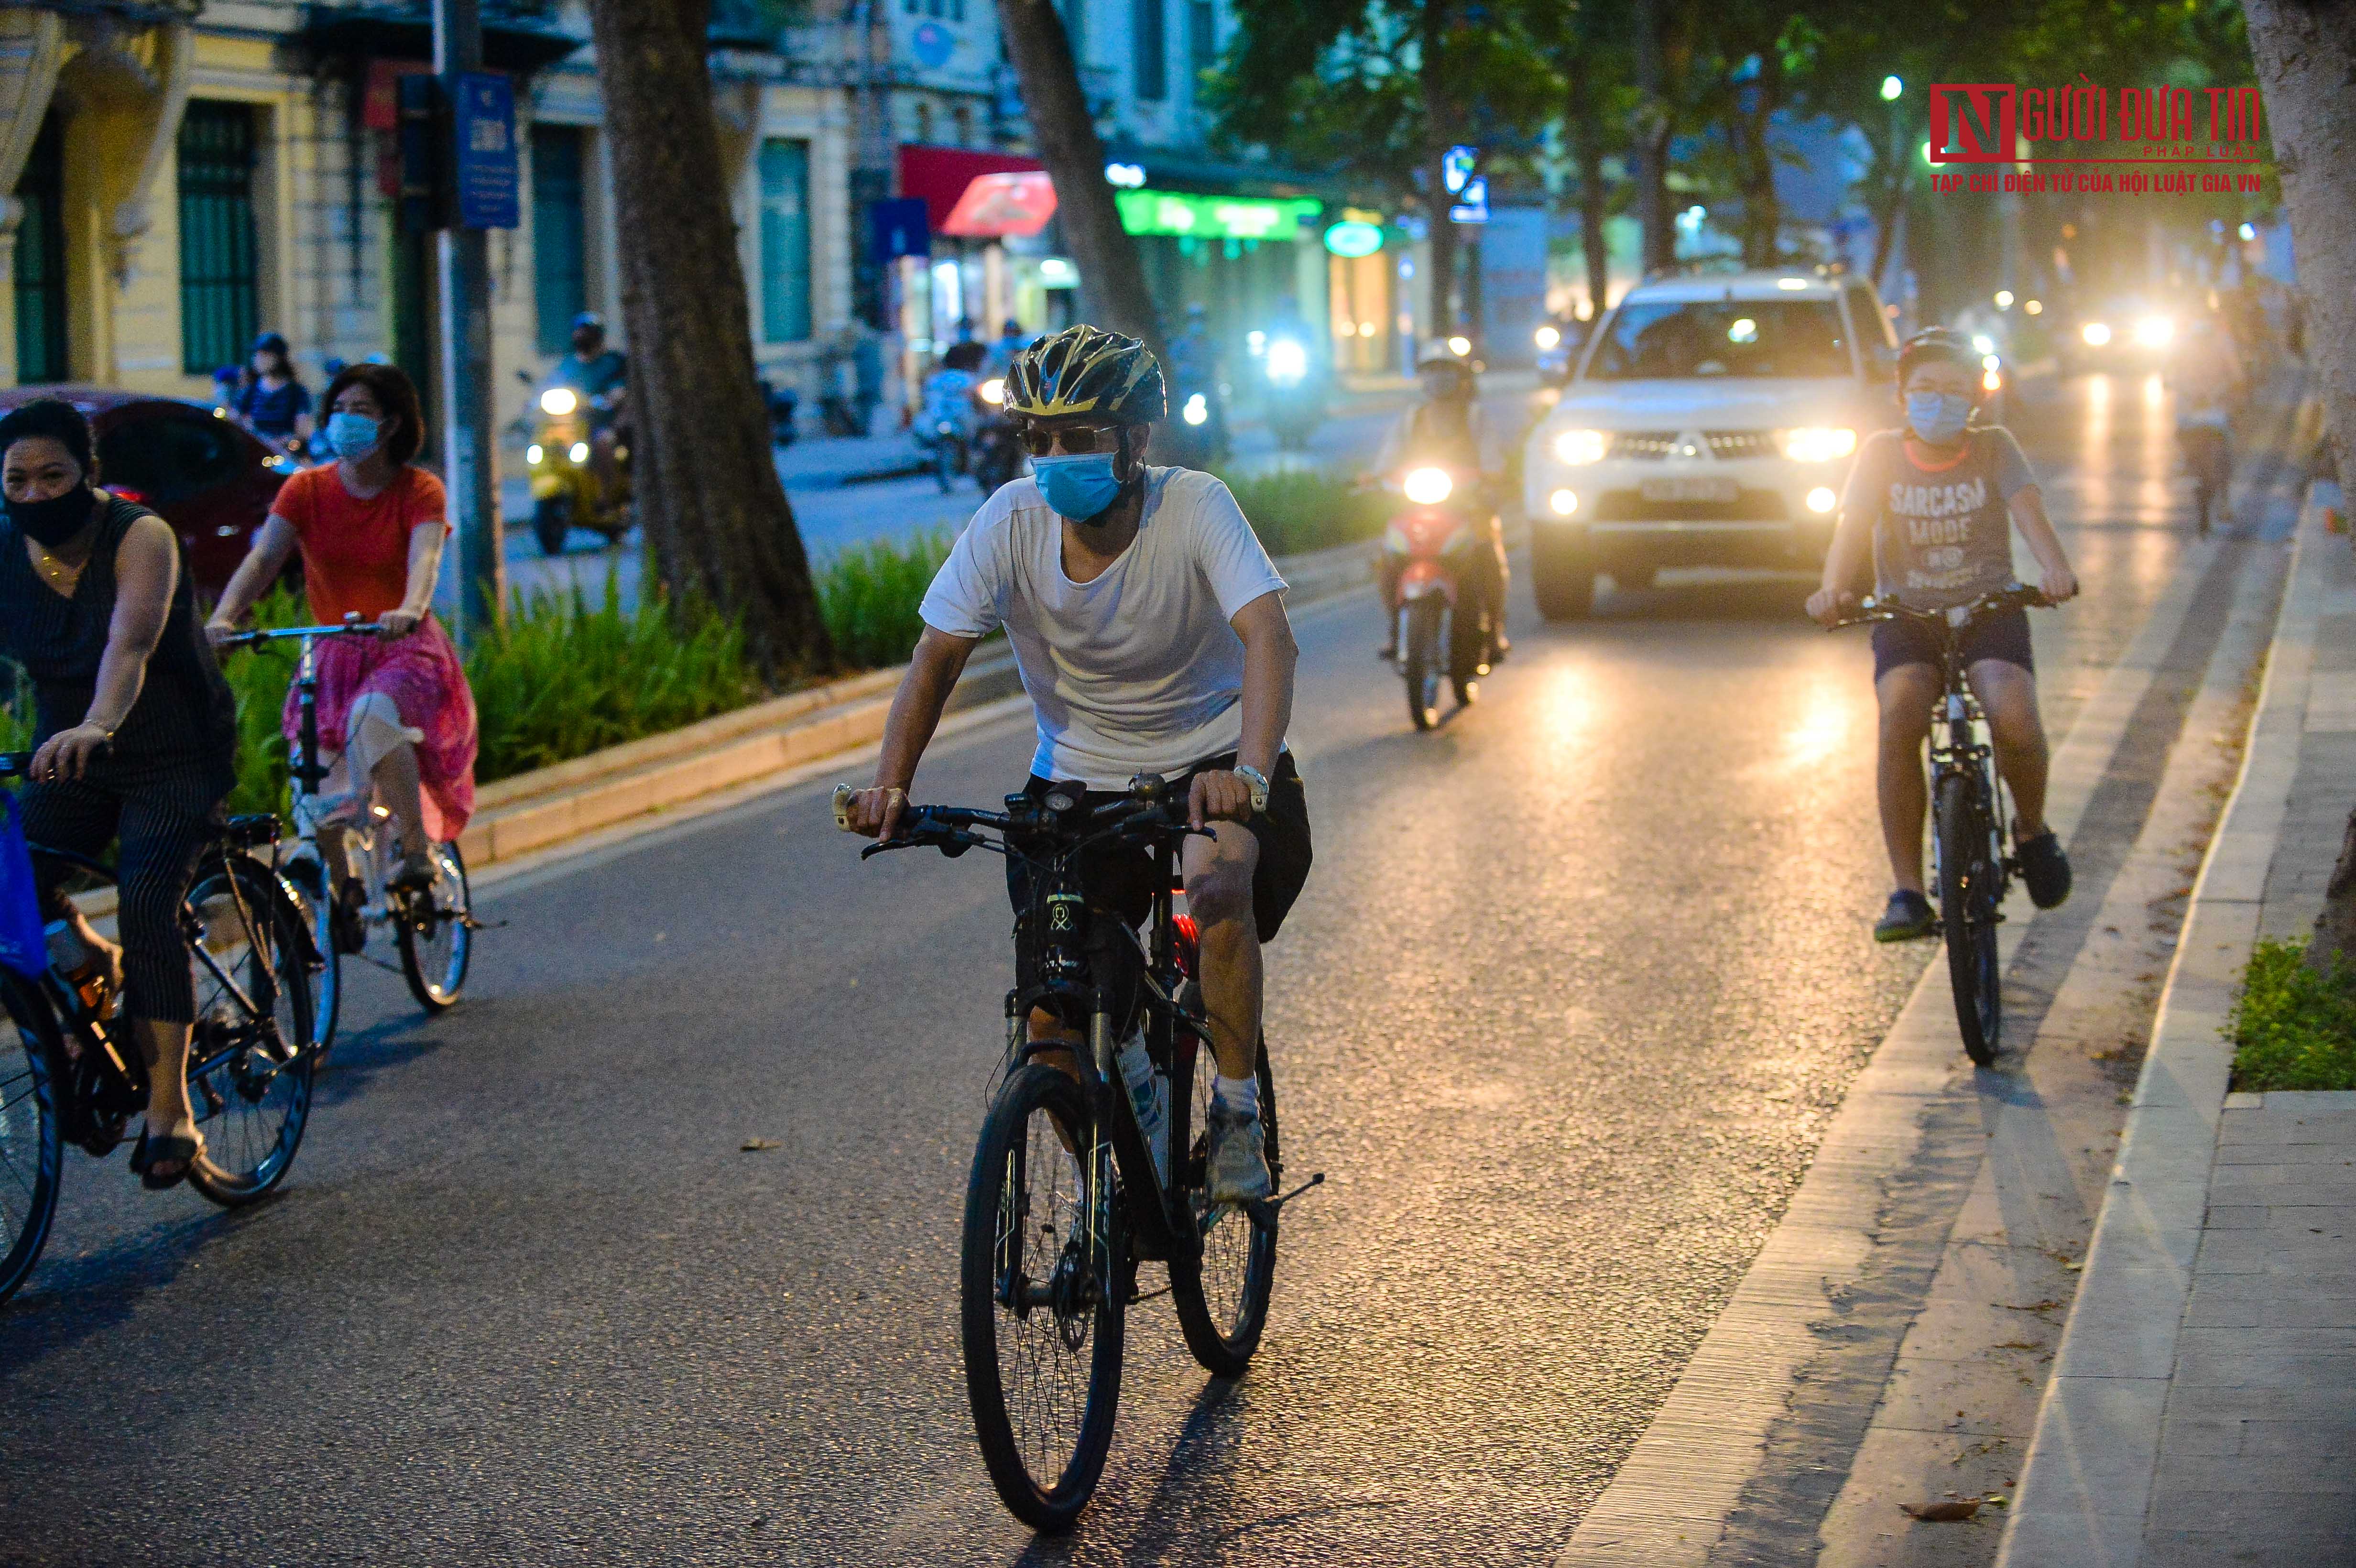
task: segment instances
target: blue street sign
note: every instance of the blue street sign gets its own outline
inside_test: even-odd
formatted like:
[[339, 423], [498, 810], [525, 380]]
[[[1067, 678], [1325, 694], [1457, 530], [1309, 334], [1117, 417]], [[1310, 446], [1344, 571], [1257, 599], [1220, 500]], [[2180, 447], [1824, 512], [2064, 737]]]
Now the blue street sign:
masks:
[[519, 226], [519, 182], [513, 91], [509, 77], [491, 72], [469, 72], [458, 74], [453, 132], [455, 151], [457, 226], [471, 229], [513, 229]]
[[925, 201], [919, 197], [880, 199], [870, 204], [870, 240], [872, 259], [884, 263], [906, 256], [926, 257], [930, 252], [927, 211]]
[[1460, 203], [1451, 208], [1449, 216], [1453, 222], [1460, 224], [1484, 224], [1490, 219], [1485, 176], [1477, 176], [1467, 180], [1460, 193]]

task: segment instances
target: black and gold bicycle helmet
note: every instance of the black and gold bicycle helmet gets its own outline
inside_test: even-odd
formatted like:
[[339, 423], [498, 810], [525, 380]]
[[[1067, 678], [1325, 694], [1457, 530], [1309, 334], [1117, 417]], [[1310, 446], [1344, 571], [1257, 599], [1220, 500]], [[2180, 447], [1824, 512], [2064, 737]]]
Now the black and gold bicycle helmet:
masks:
[[1163, 372], [1154, 354], [1139, 339], [1081, 323], [1038, 340], [1015, 357], [1007, 374], [1005, 409], [1009, 414], [1032, 421], [1094, 424], [1144, 424], [1165, 418], [1167, 399]]
[[1945, 361], [1971, 368], [1978, 366], [1981, 355], [1968, 336], [1955, 329], [1935, 325], [1915, 332], [1901, 347], [1897, 363], [1897, 379], [1901, 387], [1915, 366], [1927, 361]]

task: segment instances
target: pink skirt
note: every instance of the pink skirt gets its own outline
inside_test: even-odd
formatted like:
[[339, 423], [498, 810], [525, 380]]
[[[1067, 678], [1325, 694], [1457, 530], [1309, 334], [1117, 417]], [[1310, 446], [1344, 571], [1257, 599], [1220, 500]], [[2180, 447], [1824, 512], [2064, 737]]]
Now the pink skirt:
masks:
[[[319, 743], [324, 751], [339, 752], [345, 747], [345, 729], [350, 708], [364, 693], [380, 692], [392, 699], [403, 724], [424, 734], [415, 748], [422, 783], [426, 833], [436, 841], [455, 841], [466, 826], [474, 807], [474, 770], [478, 742], [475, 704], [455, 649], [438, 621], [429, 616], [409, 635], [395, 641], [348, 636], [325, 639], [319, 647], [317, 708]], [[291, 747], [298, 742], [299, 713], [298, 693], [290, 686], [281, 724]]]

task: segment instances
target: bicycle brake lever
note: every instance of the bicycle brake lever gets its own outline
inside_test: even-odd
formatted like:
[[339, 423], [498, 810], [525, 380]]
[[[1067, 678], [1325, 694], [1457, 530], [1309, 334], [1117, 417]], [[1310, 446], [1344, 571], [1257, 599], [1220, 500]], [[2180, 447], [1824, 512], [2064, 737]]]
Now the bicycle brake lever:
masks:
[[863, 860], [884, 852], [917, 847], [919, 841], [895, 838], [863, 847], [861, 851], [861, 857]]

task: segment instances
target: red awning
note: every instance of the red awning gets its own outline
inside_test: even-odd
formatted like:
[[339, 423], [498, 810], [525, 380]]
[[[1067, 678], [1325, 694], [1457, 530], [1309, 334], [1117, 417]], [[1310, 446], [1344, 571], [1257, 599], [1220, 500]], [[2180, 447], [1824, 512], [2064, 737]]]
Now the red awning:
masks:
[[1044, 165], [1034, 158], [951, 147], [913, 144], [898, 148], [898, 173], [903, 195], [925, 200], [929, 228], [935, 233], [948, 232], [947, 224], [974, 178], [986, 175], [1043, 171]]
[[947, 221], [939, 226], [941, 233], [961, 237], [1034, 236], [1044, 229], [1055, 211], [1056, 197], [1051, 180], [1043, 171], [980, 175], [971, 181]]

